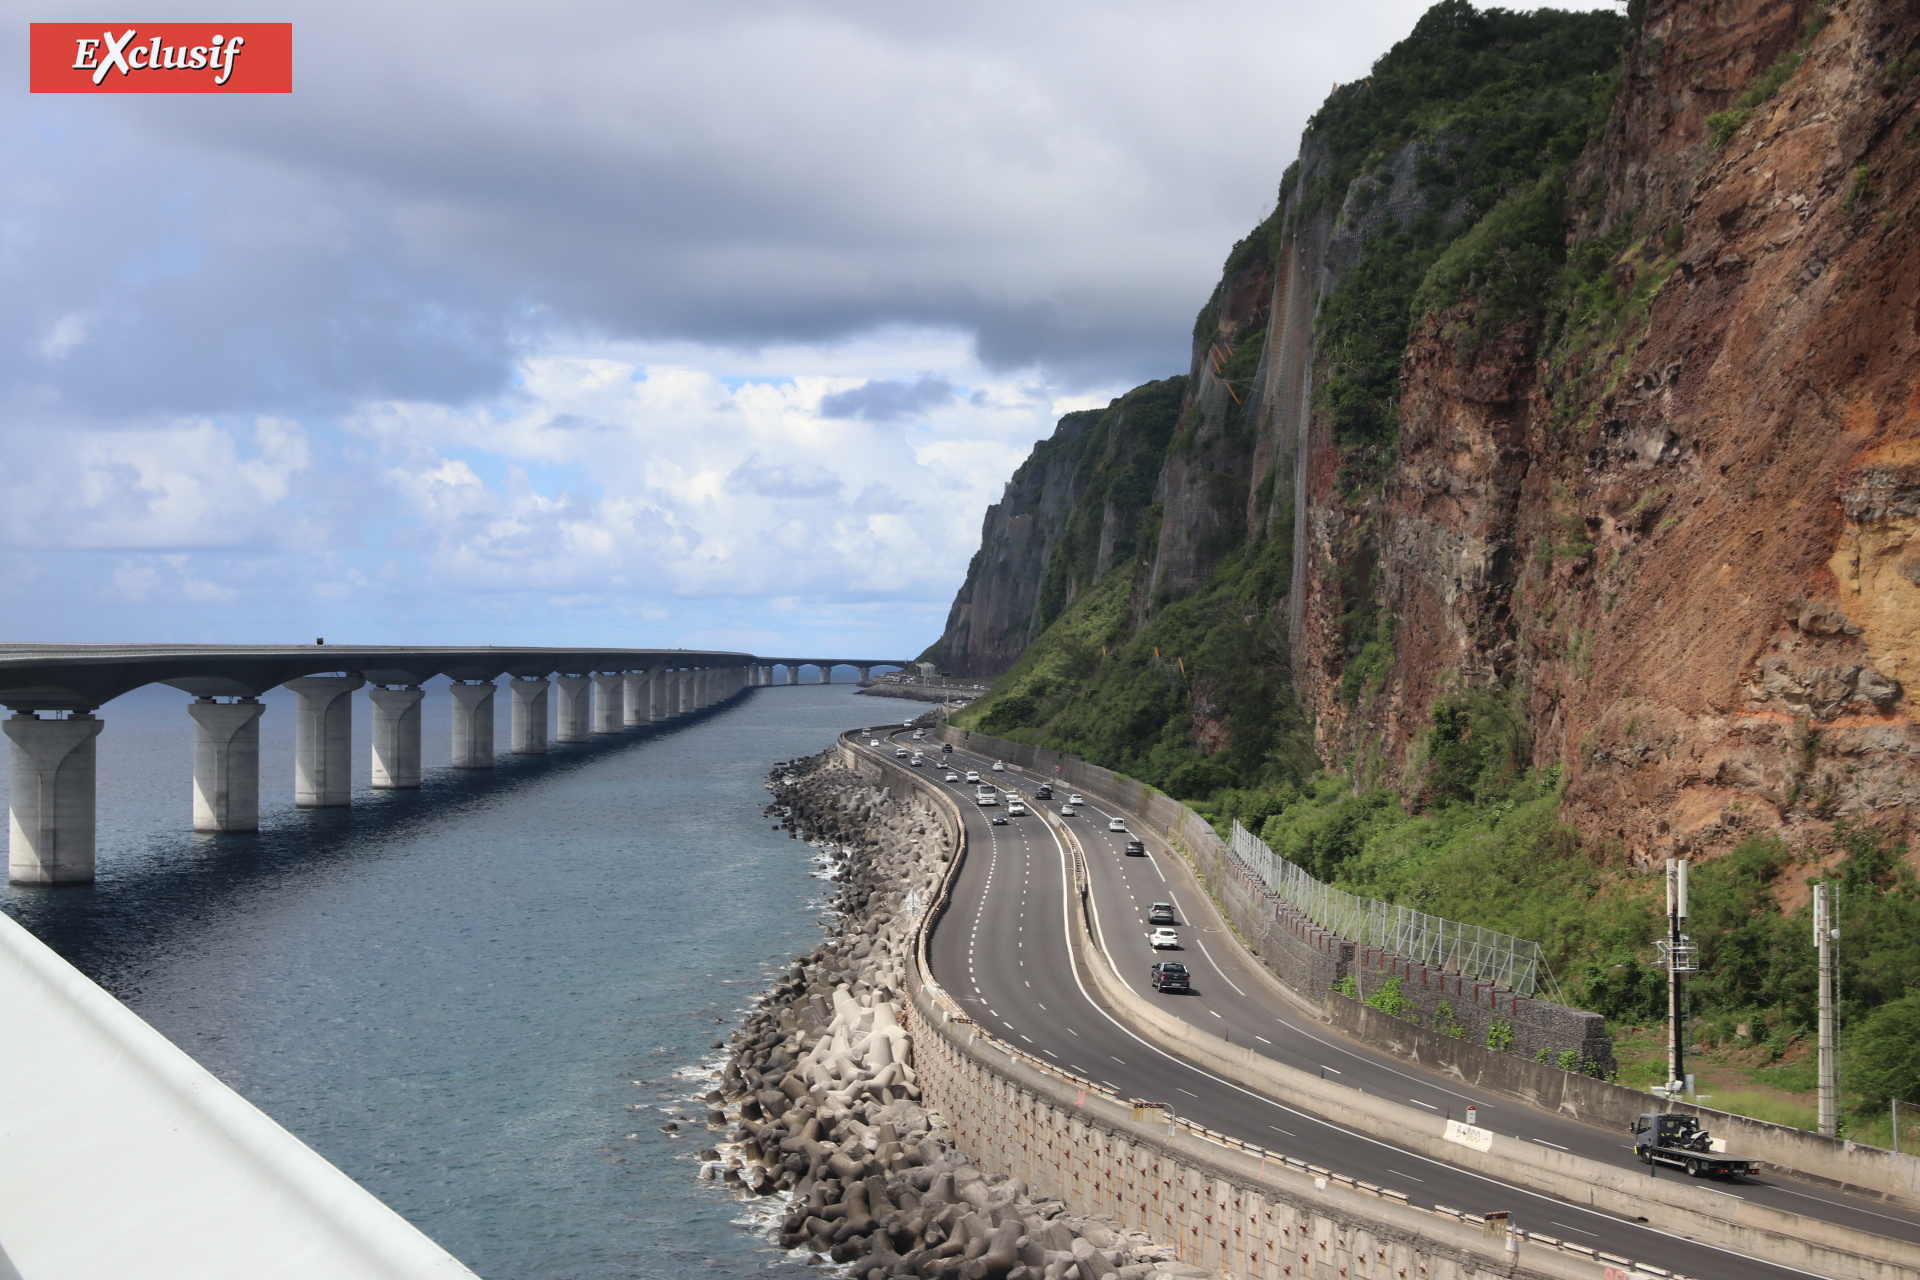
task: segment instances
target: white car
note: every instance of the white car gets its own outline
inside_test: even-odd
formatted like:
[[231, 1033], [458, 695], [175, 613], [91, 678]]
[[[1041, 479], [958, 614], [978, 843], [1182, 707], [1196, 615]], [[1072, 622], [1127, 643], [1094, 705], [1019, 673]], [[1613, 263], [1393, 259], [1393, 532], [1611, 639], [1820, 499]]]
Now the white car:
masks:
[[896, 758], [907, 758], [910, 754], [909, 750], [904, 747], [898, 747], [895, 751]]
[[879, 748], [881, 744], [880, 740], [876, 739], [871, 739], [869, 745], [873, 748]]
[[980, 782], [980, 776], [977, 770], [969, 770], [965, 776], [967, 782], [977, 784]]
[[962, 781], [957, 773], [948, 772], [944, 777], [944, 781], [950, 784]]
[[1077, 815], [1077, 809], [1071, 804], [1063, 804], [1060, 809], [1061, 816], [1066, 817], [1072, 817]]
[[1108, 826], [1109, 831], [1114, 832], [1126, 832], [1126, 827], [1122, 819], [1116, 817], [1110, 819]]
[[1084, 805], [1085, 801], [1081, 795], [1077, 793], [1072, 793], [1069, 797], [1067, 803], [1078, 806]]
[[1000, 761], [996, 761], [992, 766], [992, 771], [1005, 771], [1005, 767], [1004, 763]]
[[1017, 799], [1010, 799], [1007, 808], [1009, 816], [1023, 816], [1028, 812], [1023, 802]]
[[1181, 949], [1179, 940], [1176, 932], [1170, 928], [1161, 927], [1154, 930], [1149, 936], [1150, 945], [1155, 949]]

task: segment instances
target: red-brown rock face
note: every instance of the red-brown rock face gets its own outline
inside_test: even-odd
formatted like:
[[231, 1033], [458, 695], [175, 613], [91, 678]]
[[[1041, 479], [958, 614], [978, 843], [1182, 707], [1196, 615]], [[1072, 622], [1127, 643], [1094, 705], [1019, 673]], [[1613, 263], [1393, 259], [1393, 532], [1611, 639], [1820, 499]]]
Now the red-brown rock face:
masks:
[[[1914, 180], [1920, 165], [1920, 12], [1906, 4], [1834, 2], [1796, 73], [1717, 150], [1707, 122], [1804, 33], [1806, 3], [1653, 4], [1604, 143], [1569, 188], [1593, 194], [1581, 235], [1633, 225], [1613, 281], [1621, 298], [1642, 297], [1587, 333], [1484, 347], [1465, 364], [1433, 324], [1421, 332], [1404, 365], [1400, 458], [1384, 495], [1356, 507], [1337, 493], [1332, 452], [1315, 433], [1307, 527], [1322, 560], [1310, 567], [1308, 690], [1320, 715], [1323, 755], [1371, 751], [1390, 774], [1401, 769], [1437, 690], [1514, 678], [1530, 699], [1538, 763], [1563, 762], [1571, 776], [1568, 816], [1591, 835], [1616, 836], [1637, 859], [1724, 848], [1749, 828], [1802, 827], [1848, 815], [1905, 826], [1920, 812], [1920, 746], [1906, 684], [1920, 680], [1920, 211]], [[1380, 601], [1395, 616], [1395, 663], [1376, 695], [1350, 711], [1333, 695], [1341, 658], [1331, 644], [1340, 586], [1329, 558], [1343, 528], [1374, 521]]]

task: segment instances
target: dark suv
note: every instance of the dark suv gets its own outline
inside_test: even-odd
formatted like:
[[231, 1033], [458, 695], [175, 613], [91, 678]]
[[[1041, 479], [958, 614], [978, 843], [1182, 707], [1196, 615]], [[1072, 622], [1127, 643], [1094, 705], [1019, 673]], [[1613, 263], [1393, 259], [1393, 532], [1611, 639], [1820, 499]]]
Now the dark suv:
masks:
[[1125, 856], [1145, 856], [1146, 852], [1143, 841], [1136, 839], [1131, 839], [1126, 843], [1124, 851]]
[[1189, 973], [1183, 963], [1176, 961], [1162, 961], [1152, 964], [1150, 971], [1153, 985], [1156, 990], [1162, 992], [1186, 992], [1190, 990], [1190, 982]]
[[1035, 794], [1035, 798], [1039, 800], [1045, 800], [1053, 798], [1053, 791], [1050, 785], [1045, 783], [1038, 784]]

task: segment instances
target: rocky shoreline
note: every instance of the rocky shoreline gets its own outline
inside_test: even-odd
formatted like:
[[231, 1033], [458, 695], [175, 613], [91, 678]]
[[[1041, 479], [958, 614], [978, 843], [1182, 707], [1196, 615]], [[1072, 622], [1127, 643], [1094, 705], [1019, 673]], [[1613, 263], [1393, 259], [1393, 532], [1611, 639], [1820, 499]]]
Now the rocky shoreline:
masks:
[[922, 1107], [910, 1039], [901, 1025], [915, 917], [937, 890], [953, 853], [928, 798], [862, 782], [829, 753], [776, 768], [770, 784], [777, 798], [767, 811], [792, 833], [834, 854], [836, 920], [826, 941], [794, 963], [733, 1034], [719, 1088], [707, 1095], [711, 1123], [730, 1127], [727, 1144], [703, 1152], [702, 1176], [737, 1184], [744, 1194], [784, 1201], [778, 1242], [813, 1261], [840, 1264], [862, 1280], [893, 1276], [954, 1277], [969, 1280], [1153, 1280], [1209, 1274], [1173, 1260], [1173, 1250], [1111, 1220], [1071, 1214], [1061, 1201], [1037, 1195], [1020, 1179], [984, 1174], [953, 1143], [940, 1116]]

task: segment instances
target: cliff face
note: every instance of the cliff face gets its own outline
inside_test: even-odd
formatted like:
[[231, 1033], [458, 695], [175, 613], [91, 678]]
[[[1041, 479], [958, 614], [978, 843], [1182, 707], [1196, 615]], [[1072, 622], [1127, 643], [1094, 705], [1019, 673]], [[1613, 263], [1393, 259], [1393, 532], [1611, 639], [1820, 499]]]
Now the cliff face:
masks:
[[[1533, 766], [1560, 766], [1569, 820], [1637, 861], [1724, 848], [1752, 829], [1817, 830], [1841, 816], [1901, 827], [1920, 794], [1920, 749], [1906, 692], [1920, 635], [1920, 249], [1911, 233], [1920, 150], [1920, 10], [1878, 0], [1653, 0], [1637, 6], [1614, 79], [1591, 59], [1595, 35], [1566, 15], [1515, 28], [1447, 2], [1362, 85], [1339, 89], [1310, 129], [1274, 217], [1236, 248], [1196, 328], [1192, 367], [1147, 501], [1125, 509], [1140, 544], [1135, 559], [1062, 552], [1075, 529], [1113, 517], [1075, 477], [1092, 462], [1090, 423], [1071, 465], [1038, 451], [988, 518], [986, 540], [943, 641], [955, 670], [1002, 670], [1093, 583], [1126, 569], [1126, 623], [1099, 642], [1145, 636], [1186, 602], [1220, 600], [1212, 626], [1279, 627], [1286, 639], [1264, 659], [1285, 666], [1322, 763], [1420, 800], [1437, 705], [1478, 692], [1520, 717]], [[1220, 679], [1191, 673], [1203, 645], [1195, 632], [1126, 656], [1166, 675], [1191, 758], [1227, 757]], [[1116, 676], [1093, 667], [1069, 696], [1055, 672], [1028, 713], [1038, 734], [1068, 723], [1096, 756], [1099, 732], [1148, 734], [1148, 722], [1084, 710]], [[1442, 108], [1395, 101], [1415, 81], [1392, 70], [1421, 43], [1462, 51], [1448, 74], [1482, 79]], [[1256, 567], [1284, 540], [1284, 571]]]
[[[1904, 826], [1920, 780], [1920, 749], [1904, 688], [1920, 606], [1915, 483], [1916, 254], [1902, 227], [1914, 214], [1911, 59], [1920, 23], [1911, 9], [1866, 3], [1831, 4], [1810, 38], [1811, 4], [1653, 4], [1627, 55], [1622, 91], [1605, 134], [1570, 178], [1575, 235], [1605, 247], [1599, 276], [1545, 327], [1520, 325], [1463, 359], [1441, 320], [1425, 323], [1405, 355], [1398, 462], [1375, 502], [1343, 502], [1329, 474], [1339, 452], [1322, 444], [1310, 469], [1317, 553], [1337, 555], [1342, 522], [1378, 521], [1380, 606], [1396, 619], [1392, 657], [1377, 697], [1347, 706], [1337, 695], [1339, 582], [1310, 574], [1302, 683], [1315, 707], [1322, 756], [1375, 754], [1382, 777], [1409, 783], [1434, 696], [1452, 687], [1512, 686], [1534, 731], [1534, 763], [1560, 763], [1570, 779], [1565, 812], [1584, 832], [1613, 839], [1637, 861], [1723, 849], [1751, 829], [1811, 829], [1839, 816]], [[1770, 98], [1724, 117], [1754, 80], [1801, 49], [1805, 55]]]
[[1005, 671], [1078, 594], [1119, 563], [1131, 563], [1184, 391], [1185, 378], [1145, 384], [1105, 408], [1063, 416], [1051, 438], [1038, 444], [1007, 485], [1001, 501], [987, 508], [980, 551], [974, 556], [941, 638], [921, 656], [960, 676], [990, 676]]

